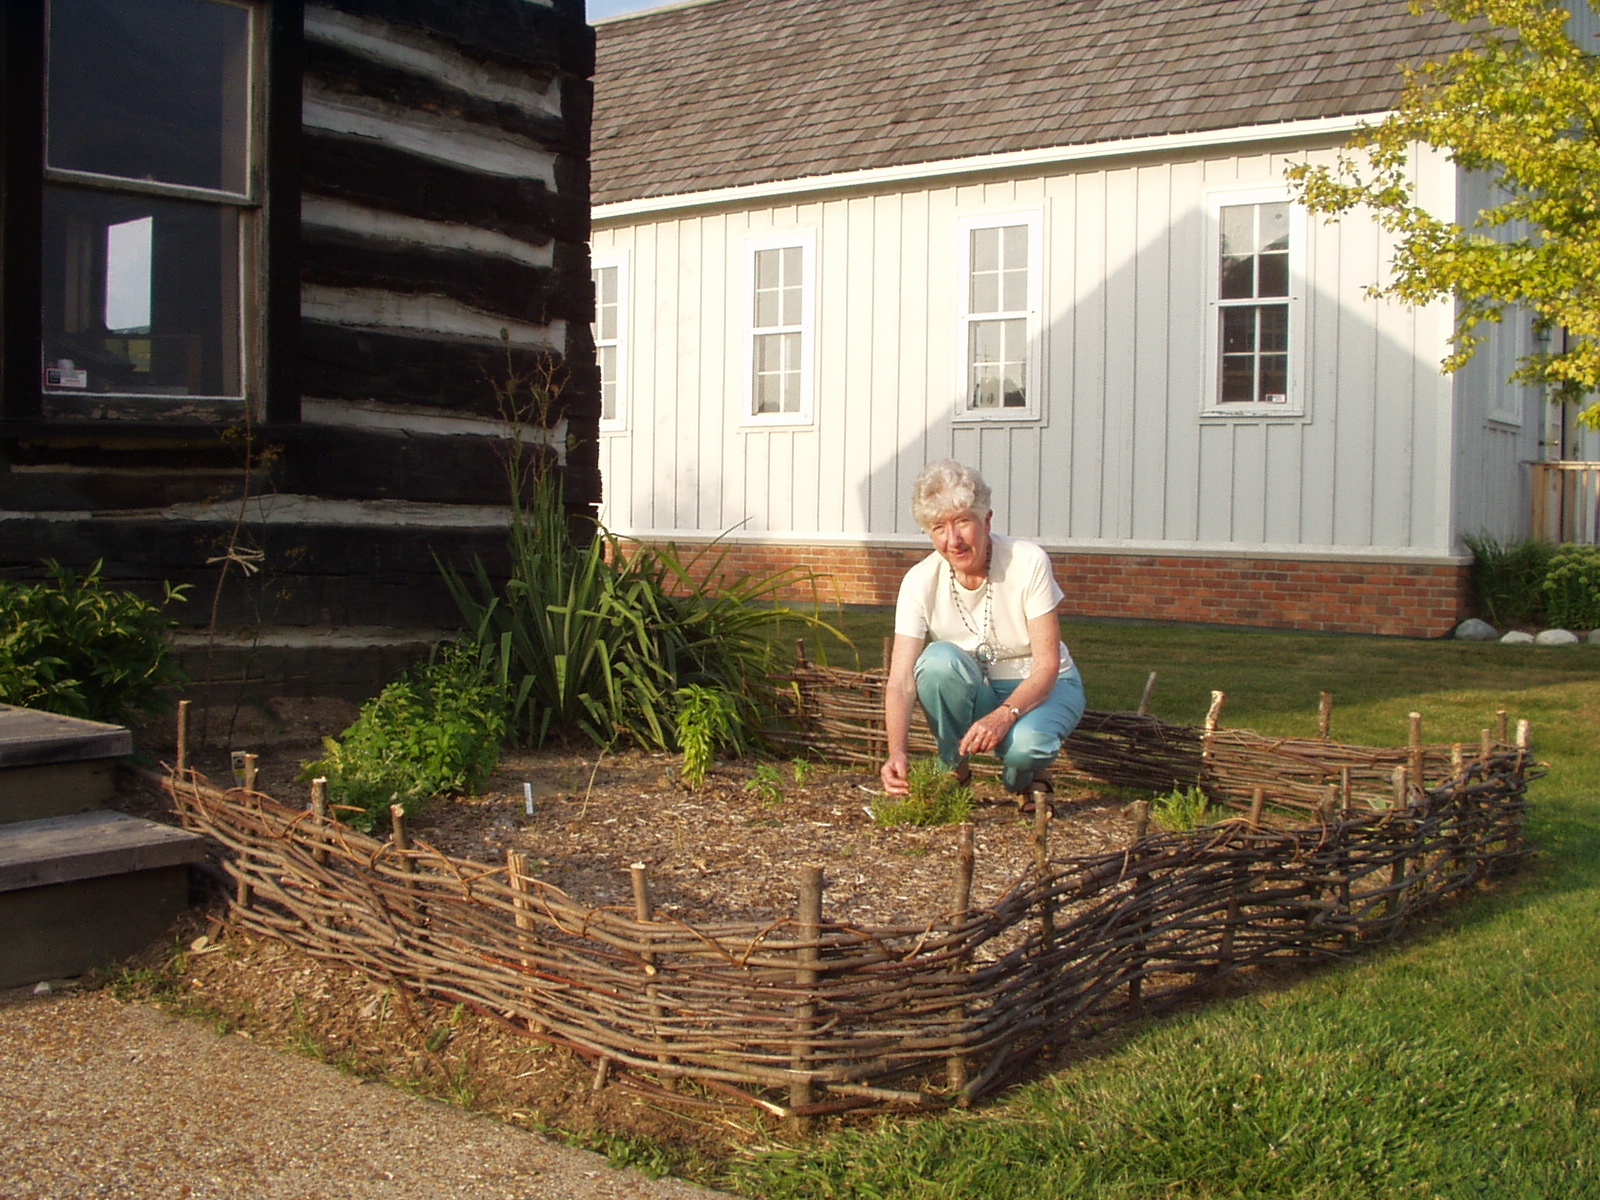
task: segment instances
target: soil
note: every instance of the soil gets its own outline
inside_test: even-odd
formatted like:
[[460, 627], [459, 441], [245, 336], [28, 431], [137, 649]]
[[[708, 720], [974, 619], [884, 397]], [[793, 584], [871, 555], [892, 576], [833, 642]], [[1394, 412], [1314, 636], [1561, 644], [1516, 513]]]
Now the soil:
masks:
[[[630, 865], [646, 863], [659, 909], [688, 923], [712, 918], [767, 920], [794, 909], [796, 873], [804, 863], [825, 867], [825, 916], [859, 926], [922, 925], [945, 910], [955, 871], [955, 828], [881, 827], [870, 814], [881, 793], [875, 771], [862, 766], [747, 760], [718, 762], [699, 788], [682, 783], [678, 757], [634, 751], [602, 755], [585, 745], [509, 753], [480, 795], [435, 799], [413, 819], [413, 837], [455, 856], [496, 864], [513, 848], [536, 860], [538, 874], [580, 901], [600, 906], [631, 903]], [[472, 1014], [396, 994], [388, 984], [319, 962], [282, 944], [228, 928], [220, 895], [178, 935], [187, 952], [153, 973], [168, 1004], [197, 1011], [242, 1034], [301, 1047], [354, 1072], [464, 1101], [515, 1123], [577, 1131], [629, 1162], [637, 1138], [670, 1147], [675, 1171], [707, 1162], [772, 1133], [761, 1116], [701, 1105], [690, 1093], [669, 1106], [614, 1085], [595, 1093], [591, 1068], [581, 1060]], [[285, 803], [307, 803], [301, 767], [356, 717], [356, 706], [337, 699], [277, 700], [192, 718], [195, 766], [217, 783], [232, 781], [229, 747], [258, 754], [258, 788]], [[994, 900], [1033, 865], [1033, 826], [993, 779], [976, 781], [974, 905]], [[1133, 834], [1124, 796], [1065, 787], [1056, 794], [1051, 857], [1094, 853], [1125, 845]], [[129, 783], [120, 800], [127, 811], [173, 819], [158, 788]], [[176, 737], [166, 722], [136, 732], [136, 745], [150, 760], [171, 762]]]

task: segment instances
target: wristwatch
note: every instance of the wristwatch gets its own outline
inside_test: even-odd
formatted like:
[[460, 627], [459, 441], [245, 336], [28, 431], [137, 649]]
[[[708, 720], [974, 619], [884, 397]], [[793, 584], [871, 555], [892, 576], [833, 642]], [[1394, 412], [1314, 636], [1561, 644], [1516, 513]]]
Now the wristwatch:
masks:
[[1007, 703], [1002, 706], [1011, 712], [1014, 720], [1020, 719], [1022, 712], [1020, 708], [1012, 704]]

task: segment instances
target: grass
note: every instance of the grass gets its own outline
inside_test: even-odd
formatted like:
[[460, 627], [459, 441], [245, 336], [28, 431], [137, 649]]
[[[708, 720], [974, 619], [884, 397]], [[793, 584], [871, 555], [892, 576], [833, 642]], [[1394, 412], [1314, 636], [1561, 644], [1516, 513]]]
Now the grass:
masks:
[[[1529, 835], [1542, 849], [1532, 868], [1443, 913], [1396, 945], [1368, 949], [1359, 960], [1135, 1029], [1106, 1051], [1082, 1058], [978, 1111], [832, 1131], [804, 1148], [768, 1150], [733, 1165], [734, 1187], [769, 1198], [1164, 1197], [1600, 1197], [1600, 746], [1600, 648], [1541, 649], [1324, 635], [1082, 623], [1066, 629], [1094, 708], [1132, 709], [1152, 666], [1160, 671], [1151, 711], [1170, 721], [1199, 722], [1215, 687], [1229, 694], [1222, 722], [1282, 735], [1315, 733], [1318, 691], [1334, 692], [1333, 735], [1346, 742], [1402, 742], [1407, 712], [1421, 711], [1428, 740], [1473, 742], [1499, 707], [1532, 720], [1536, 750], [1551, 772], [1533, 787]], [[876, 647], [889, 621], [884, 613], [850, 613], [845, 624], [859, 646]]]

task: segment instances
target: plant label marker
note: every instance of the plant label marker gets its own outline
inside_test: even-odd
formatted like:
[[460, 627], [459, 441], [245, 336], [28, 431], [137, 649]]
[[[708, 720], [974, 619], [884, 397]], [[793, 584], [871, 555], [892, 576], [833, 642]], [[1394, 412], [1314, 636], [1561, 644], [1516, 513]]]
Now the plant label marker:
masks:
[[534, 815], [534, 803], [531, 782], [524, 781], [523, 786], [523, 790], [525, 805], [525, 814], [529, 816]]

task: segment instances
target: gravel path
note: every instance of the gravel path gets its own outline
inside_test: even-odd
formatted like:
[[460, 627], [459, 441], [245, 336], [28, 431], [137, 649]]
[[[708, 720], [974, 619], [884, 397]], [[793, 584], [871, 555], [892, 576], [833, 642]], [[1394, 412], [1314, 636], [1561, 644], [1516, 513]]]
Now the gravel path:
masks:
[[121, 1005], [104, 991], [39, 997], [0, 993], [0, 1200], [75, 1200], [79, 1197], [249, 1197], [253, 1200], [469, 1198], [473, 1200], [713, 1200], [718, 1194], [675, 1180], [650, 1180], [635, 1172], [613, 1170], [598, 1156], [379, 1085], [362, 1083], [328, 1066], [210, 1031], [141, 1005]]

